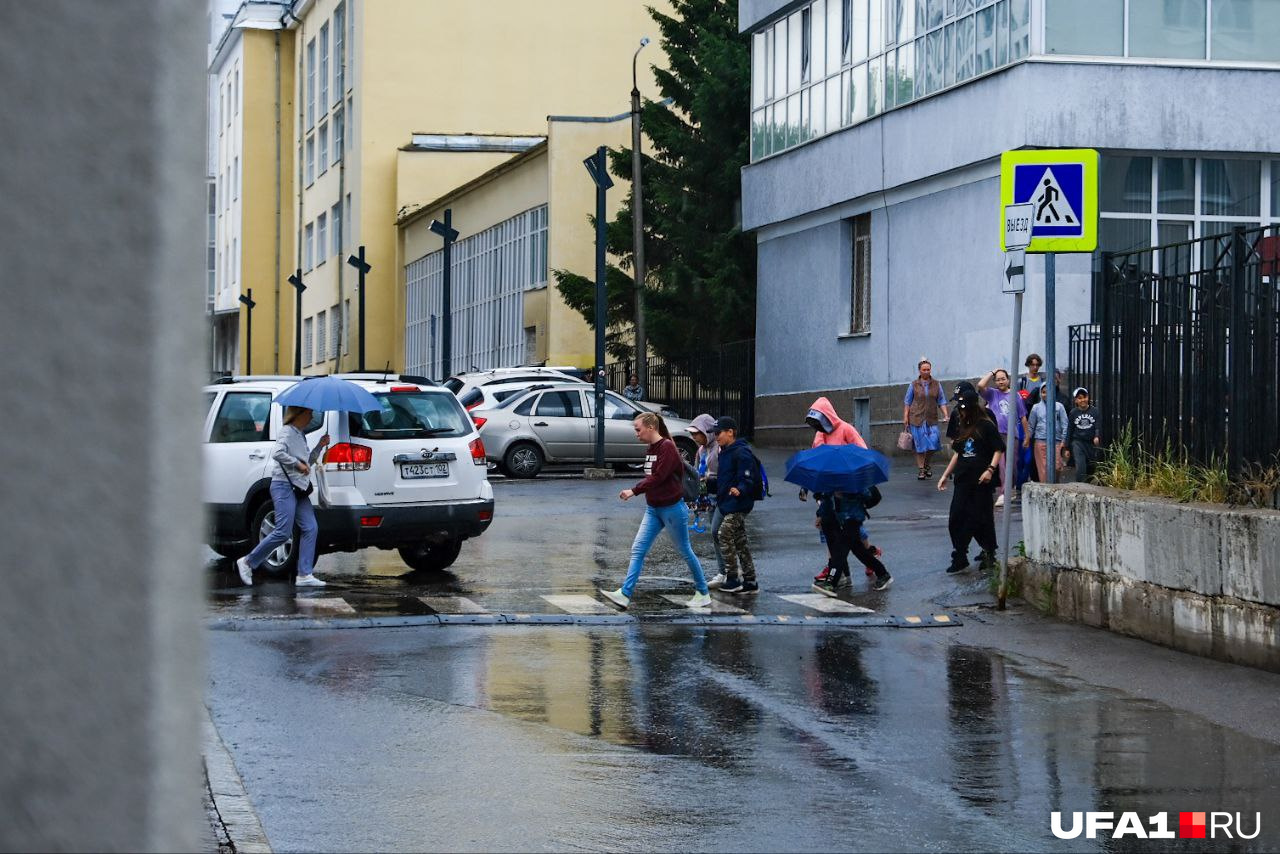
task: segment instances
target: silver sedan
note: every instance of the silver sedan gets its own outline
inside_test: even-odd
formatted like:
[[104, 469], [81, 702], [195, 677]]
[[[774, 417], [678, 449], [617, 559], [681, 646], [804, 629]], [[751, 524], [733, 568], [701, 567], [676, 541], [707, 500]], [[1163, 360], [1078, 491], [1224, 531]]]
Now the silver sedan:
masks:
[[[489, 461], [494, 462], [500, 471], [510, 477], [533, 478], [549, 463], [589, 463], [595, 460], [595, 427], [594, 392], [590, 384], [566, 383], [543, 386], [512, 398], [493, 408], [472, 410], [471, 415], [478, 425]], [[644, 462], [646, 446], [636, 440], [632, 424], [635, 417], [645, 411], [616, 393], [605, 392], [605, 459], [608, 464], [624, 465]], [[687, 431], [691, 423], [681, 419], [665, 418], [668, 429], [684, 457], [691, 461], [697, 448]]]

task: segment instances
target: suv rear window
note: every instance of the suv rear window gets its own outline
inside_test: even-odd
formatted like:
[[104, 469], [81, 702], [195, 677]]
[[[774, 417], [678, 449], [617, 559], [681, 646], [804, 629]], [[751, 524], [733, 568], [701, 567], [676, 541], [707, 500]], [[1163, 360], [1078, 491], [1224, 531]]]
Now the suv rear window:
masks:
[[378, 412], [355, 413], [349, 414], [349, 427], [352, 438], [381, 439], [406, 439], [462, 437], [472, 433], [474, 426], [453, 394], [435, 392], [372, 392], [382, 405]]

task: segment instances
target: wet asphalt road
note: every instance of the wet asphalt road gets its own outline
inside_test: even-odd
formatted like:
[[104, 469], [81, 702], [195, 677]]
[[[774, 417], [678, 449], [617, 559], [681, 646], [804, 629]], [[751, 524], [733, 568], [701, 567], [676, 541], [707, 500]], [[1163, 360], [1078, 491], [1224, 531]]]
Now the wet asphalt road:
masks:
[[[1263, 812], [1263, 835], [1233, 850], [1280, 849], [1280, 677], [1186, 656], [1136, 641], [1049, 620], [1024, 608], [993, 612], [984, 578], [946, 576], [945, 496], [913, 480], [893, 483], [869, 527], [896, 582], [886, 593], [872, 593], [860, 576], [851, 602], [878, 616], [950, 614], [964, 624], [947, 628], [774, 625], [679, 625], [660, 621], [683, 611], [660, 595], [690, 593], [683, 566], [665, 544], [656, 550], [638, 602], [639, 622], [618, 625], [357, 627], [357, 617], [429, 616], [440, 603], [463, 598], [490, 612], [554, 613], [545, 596], [585, 594], [620, 581], [641, 508], [613, 497], [628, 481], [546, 480], [496, 484], [498, 515], [487, 535], [466, 545], [451, 575], [421, 578], [408, 573], [393, 551], [324, 556], [317, 568], [332, 586], [298, 595], [285, 582], [266, 579], [245, 591], [225, 565], [211, 564], [209, 705], [275, 850], [1170, 850], [1228, 850], [1229, 842], [1057, 841], [1048, 830], [1052, 810]], [[765, 455], [776, 493], [750, 517], [763, 596], [737, 605], [758, 615], [815, 613], [782, 596], [804, 593], [823, 556], [807, 505], [780, 479], [782, 455]], [[712, 563], [706, 536], [695, 536], [695, 549]]]

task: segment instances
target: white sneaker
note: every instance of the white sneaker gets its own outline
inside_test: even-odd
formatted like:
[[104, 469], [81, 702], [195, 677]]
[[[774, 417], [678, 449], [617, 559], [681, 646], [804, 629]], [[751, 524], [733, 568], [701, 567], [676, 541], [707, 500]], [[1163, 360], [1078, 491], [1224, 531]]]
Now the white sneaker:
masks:
[[252, 586], [253, 582], [252, 570], [249, 566], [245, 557], [241, 557], [235, 561], [240, 579], [245, 586]]
[[713, 600], [708, 593], [697, 593], [686, 603], [686, 607], [693, 609], [705, 608], [710, 606]]
[[721, 588], [727, 579], [724, 573], [719, 573], [710, 580], [707, 583], [708, 588], [712, 590], [717, 590]]
[[998, 496], [993, 507], [1000, 508], [1004, 506], [1004, 494], [1002, 493], [998, 495]]
[[295, 586], [300, 587], [322, 587], [326, 586], [326, 582], [320, 579], [313, 574], [307, 575], [300, 575], [296, 577]]
[[629, 607], [630, 602], [630, 598], [623, 594], [621, 589], [613, 591], [601, 590], [600, 592], [620, 609], [625, 610]]

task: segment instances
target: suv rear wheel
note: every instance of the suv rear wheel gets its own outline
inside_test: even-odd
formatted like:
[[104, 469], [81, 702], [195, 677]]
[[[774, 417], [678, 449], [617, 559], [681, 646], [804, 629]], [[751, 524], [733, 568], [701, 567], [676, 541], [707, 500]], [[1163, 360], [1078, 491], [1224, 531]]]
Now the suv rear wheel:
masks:
[[533, 478], [540, 472], [544, 464], [544, 458], [542, 453], [536, 445], [526, 442], [520, 442], [509, 448], [503, 457], [503, 466], [505, 473], [514, 478]]
[[453, 564], [459, 555], [462, 543], [461, 538], [437, 543], [424, 543], [411, 547], [405, 547], [398, 549], [401, 558], [412, 570], [424, 572], [437, 572], [445, 570]]
[[[286, 542], [268, 554], [266, 558], [259, 568], [273, 574], [282, 574], [291, 572], [295, 569], [297, 559], [295, 547], [297, 537], [295, 530]], [[256, 548], [257, 544], [269, 535], [275, 526], [275, 516], [272, 502], [268, 500], [261, 503], [254, 514], [254, 519], [251, 529], [251, 548]]]

